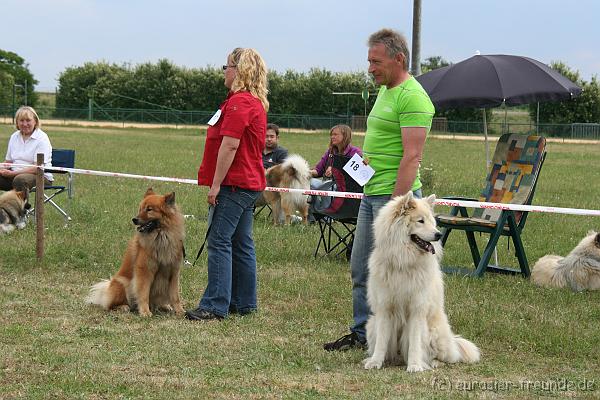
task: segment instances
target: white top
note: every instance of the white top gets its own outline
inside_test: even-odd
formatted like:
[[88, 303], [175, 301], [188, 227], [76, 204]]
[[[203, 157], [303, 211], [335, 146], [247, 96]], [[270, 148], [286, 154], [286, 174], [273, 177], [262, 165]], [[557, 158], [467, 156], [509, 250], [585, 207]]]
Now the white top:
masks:
[[[52, 147], [47, 134], [40, 129], [36, 129], [27, 140], [23, 140], [23, 137], [19, 131], [14, 132], [9, 139], [8, 147], [5, 160], [17, 164], [36, 164], [37, 153], [44, 153], [44, 167], [51, 167], [52, 155]], [[44, 173], [44, 175], [49, 181], [53, 181], [53, 177], [51, 173]], [[17, 171], [27, 167], [23, 167], [15, 166], [10, 169]]]

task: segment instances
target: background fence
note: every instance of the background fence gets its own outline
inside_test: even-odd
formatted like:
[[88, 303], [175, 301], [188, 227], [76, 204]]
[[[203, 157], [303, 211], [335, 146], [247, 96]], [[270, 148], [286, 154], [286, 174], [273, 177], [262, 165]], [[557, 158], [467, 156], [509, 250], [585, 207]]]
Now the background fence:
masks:
[[[155, 109], [133, 109], [96, 107], [92, 108], [69, 108], [35, 107], [41, 119], [55, 119], [67, 121], [73, 120], [90, 121], [106, 121], [122, 123], [138, 123], [180, 125], [205, 125], [215, 111], [186, 111]], [[519, 133], [538, 132], [549, 137], [553, 137], [600, 140], [600, 124], [581, 123], [563, 124], [541, 124], [537, 125], [533, 122], [528, 123], [502, 122], [488, 122], [488, 133], [492, 135], [499, 135], [505, 133]], [[278, 125], [282, 128], [289, 128], [309, 130], [328, 130], [336, 124], [346, 124], [356, 131], [364, 131], [366, 127], [366, 120], [365, 116], [349, 115], [321, 115], [276, 114], [270, 113], [268, 117], [269, 121]], [[484, 131], [482, 121], [449, 121], [444, 118], [435, 118], [432, 127], [432, 131], [438, 134], [453, 134], [482, 135]], [[5, 119], [11, 120], [14, 114], [12, 107], [0, 108], [0, 115]]]

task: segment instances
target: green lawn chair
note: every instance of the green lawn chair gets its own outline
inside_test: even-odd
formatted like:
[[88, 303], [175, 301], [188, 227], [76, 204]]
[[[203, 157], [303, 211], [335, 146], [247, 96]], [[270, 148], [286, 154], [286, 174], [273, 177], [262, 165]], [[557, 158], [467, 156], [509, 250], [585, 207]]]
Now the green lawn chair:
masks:
[[[469, 245], [475, 269], [443, 268], [446, 271], [481, 277], [485, 271], [505, 273], [520, 273], [525, 277], [530, 277], [530, 272], [524, 247], [521, 238], [521, 233], [524, 228], [528, 212], [476, 208], [469, 217], [465, 207], [452, 207], [449, 215], [436, 215], [437, 224], [442, 228], [442, 244], [444, 246], [452, 229], [465, 231]], [[478, 201], [514, 204], [531, 205], [540, 171], [545, 159], [546, 139], [541, 136], [516, 134], [504, 134], [499, 138], [485, 186]], [[508, 236], [512, 238], [520, 269], [506, 268], [489, 264], [493, 252], [501, 236]], [[481, 257], [473, 232], [482, 232], [490, 235], [489, 240]], [[476, 200], [462, 197], [450, 197], [445, 199]]]

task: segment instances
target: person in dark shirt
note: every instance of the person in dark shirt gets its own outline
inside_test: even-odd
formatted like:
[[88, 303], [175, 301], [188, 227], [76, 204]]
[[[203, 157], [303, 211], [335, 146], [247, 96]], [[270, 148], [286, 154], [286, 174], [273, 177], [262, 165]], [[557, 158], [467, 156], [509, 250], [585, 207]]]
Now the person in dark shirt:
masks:
[[263, 166], [265, 170], [277, 164], [281, 164], [288, 155], [287, 149], [278, 145], [279, 133], [279, 128], [276, 124], [268, 123], [267, 125], [265, 147], [262, 153], [263, 162]]

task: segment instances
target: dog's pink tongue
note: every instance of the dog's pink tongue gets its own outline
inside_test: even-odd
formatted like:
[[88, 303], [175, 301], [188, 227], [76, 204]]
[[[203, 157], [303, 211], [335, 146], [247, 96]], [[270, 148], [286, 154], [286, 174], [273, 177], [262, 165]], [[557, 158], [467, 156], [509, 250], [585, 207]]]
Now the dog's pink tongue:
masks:
[[431, 254], [435, 254], [435, 250], [434, 246], [430, 243], [427, 244], [427, 249]]

